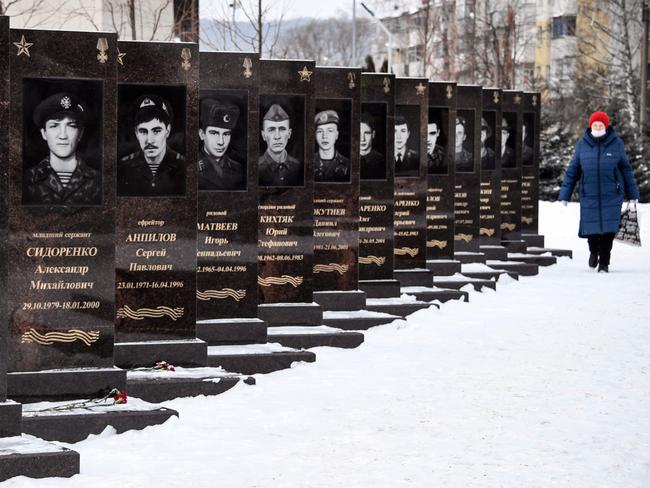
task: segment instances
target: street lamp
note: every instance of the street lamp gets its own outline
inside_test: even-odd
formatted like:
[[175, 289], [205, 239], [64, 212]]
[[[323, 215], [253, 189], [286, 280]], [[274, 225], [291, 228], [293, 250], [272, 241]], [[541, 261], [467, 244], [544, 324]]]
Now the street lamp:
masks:
[[378, 24], [387, 35], [388, 37], [388, 73], [392, 73], [392, 61], [393, 39], [393, 35], [380, 19], [377, 18], [372, 10], [371, 10], [362, 2], [360, 2], [361, 5], [368, 13]]

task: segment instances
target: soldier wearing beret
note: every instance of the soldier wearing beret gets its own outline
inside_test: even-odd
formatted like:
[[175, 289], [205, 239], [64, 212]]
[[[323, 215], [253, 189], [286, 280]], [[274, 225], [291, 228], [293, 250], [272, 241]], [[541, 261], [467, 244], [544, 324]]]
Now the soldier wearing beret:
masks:
[[102, 192], [100, 173], [86, 164], [77, 152], [78, 145], [83, 136], [86, 117], [85, 104], [75, 95], [68, 93], [57, 93], [40, 102], [33, 114], [33, 121], [40, 130], [41, 137], [46, 141], [50, 154], [34, 166], [26, 170], [23, 179], [23, 203], [28, 204], [76, 205], [97, 205], [101, 203]]
[[171, 149], [167, 143], [171, 130], [171, 123], [173, 119], [173, 111], [168, 101], [161, 97], [153, 94], [148, 94], [138, 98], [133, 106], [133, 121], [134, 131], [140, 150], [123, 157], [119, 160], [118, 172], [117, 193], [121, 196], [175, 196], [184, 194], [185, 186], [185, 161], [184, 156]]
[[446, 174], [447, 172], [444, 147], [440, 144], [438, 144], [440, 133], [440, 124], [438, 120], [432, 120], [428, 123], [427, 132], [427, 151], [428, 173], [431, 174]]
[[407, 120], [404, 116], [398, 115], [395, 119], [394, 158], [395, 156], [395, 176], [418, 176], [419, 172], [419, 154], [415, 151], [407, 147], [407, 143], [410, 136]]
[[509, 139], [513, 128], [509, 125], [508, 121], [505, 117], [502, 119], [501, 138], [501, 143], [502, 165], [503, 168], [515, 168], [515, 156], [514, 149], [506, 144]]
[[456, 129], [455, 152], [455, 164], [457, 172], [472, 172], [474, 169], [474, 163], [472, 153], [465, 148], [465, 142], [467, 138], [467, 122], [465, 118], [457, 115], [456, 120]]
[[339, 153], [336, 149], [335, 144], [338, 139], [339, 133], [338, 129], [339, 121], [339, 117], [336, 111], [332, 110], [324, 110], [315, 115], [315, 124], [316, 132], [315, 136], [318, 149], [314, 156], [315, 174], [315, 181], [324, 182], [347, 182], [350, 178], [350, 160]]
[[264, 186], [299, 186], [303, 184], [304, 180], [303, 164], [295, 158], [288, 154], [286, 147], [292, 134], [289, 117], [286, 111], [279, 104], [273, 104], [265, 114], [263, 118], [261, 135], [267, 147], [266, 151], [259, 159], [259, 185]]
[[481, 117], [481, 168], [484, 170], [494, 170], [496, 165], [495, 158], [495, 151], [488, 146], [487, 139], [492, 135], [492, 131], [490, 127], [485, 118]]
[[230, 145], [232, 130], [236, 127], [240, 112], [239, 108], [235, 105], [222, 103], [214, 99], [208, 98], [201, 101], [200, 112], [200, 124], [199, 135], [203, 145], [202, 156], [198, 163], [198, 178], [200, 190], [244, 190], [246, 185], [244, 165], [234, 159], [227, 153]]
[[375, 125], [374, 119], [368, 114], [364, 113], [361, 118], [360, 127], [360, 178], [368, 180], [376, 179], [381, 180], [386, 179], [386, 165], [384, 155], [373, 148], [373, 144], [376, 136]]

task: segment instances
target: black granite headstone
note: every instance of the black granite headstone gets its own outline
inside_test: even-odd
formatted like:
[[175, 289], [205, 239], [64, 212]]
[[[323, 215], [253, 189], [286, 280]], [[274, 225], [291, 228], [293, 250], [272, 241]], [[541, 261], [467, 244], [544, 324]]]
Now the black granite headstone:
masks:
[[[426, 208], [427, 186], [427, 158], [426, 153], [428, 114], [428, 80], [419, 78], [396, 78], [396, 84], [394, 138], [394, 151], [391, 159], [395, 169], [395, 207], [394, 220], [395, 242], [394, 246], [395, 262], [395, 270], [423, 270], [426, 265]], [[431, 277], [425, 277], [424, 286], [431, 283]]]
[[432, 82], [429, 85], [429, 108], [427, 132], [427, 170], [428, 174], [427, 207], [427, 260], [454, 260], [454, 191], [455, 167], [454, 162], [456, 102], [456, 83]]
[[359, 138], [360, 114], [361, 70], [351, 68], [335, 68], [317, 67], [315, 77], [317, 81], [315, 89], [315, 116], [313, 123], [315, 133], [314, 164], [314, 291], [358, 291], [359, 191]]
[[522, 146], [521, 142], [523, 105], [523, 93], [516, 91], [503, 91], [502, 99], [502, 121], [501, 128], [502, 138], [501, 142], [502, 164], [501, 193], [501, 225], [503, 241], [516, 241], [521, 239], [521, 220]]
[[197, 295], [197, 313], [199, 320], [234, 318], [257, 318], [258, 295], [257, 288], [258, 166], [256, 157], [258, 152], [258, 108], [259, 59], [257, 54], [201, 52], [200, 57], [201, 63], [200, 98], [198, 184]]
[[[6, 288], [9, 329], [9, 396], [15, 398], [93, 397], [125, 384], [125, 372], [113, 368], [114, 314], [115, 124], [116, 77], [115, 34], [18, 30], [11, 30], [11, 41], [13, 45], [10, 90], [10, 107], [9, 187], [8, 191], [9, 223], [8, 280]], [[69, 374], [69, 368], [80, 368], [76, 375]], [[42, 370], [58, 370], [43, 375]]]
[[[3, 137], [0, 141], [0, 291], [0, 317], [4, 318], [0, 326], [0, 409], [4, 408], [1, 405], [6, 400], [7, 386], [7, 339], [8, 329], [4, 319], [7, 315], [7, 294], [3, 291], [7, 290], [7, 272], [8, 214], [7, 210], [8, 178], [8, 164], [7, 155], [9, 139]], [[0, 126], [8, 128], [9, 91], [10, 74], [9, 63], [9, 17], [0, 16]], [[4, 429], [0, 425], [0, 431]]]
[[196, 339], [196, 239], [197, 186], [196, 179], [198, 131], [198, 50], [196, 44], [180, 43], [128, 42], [119, 42], [118, 135], [116, 262], [116, 364], [125, 366], [150, 365], [161, 359], [177, 365], [205, 365], [207, 360], [207, 348], [205, 343]]
[[541, 109], [541, 98], [539, 93], [533, 92], [524, 92], [523, 99], [522, 149], [522, 191], [521, 195], [522, 209], [522, 234], [537, 235], [539, 231], [539, 164]]
[[261, 60], [260, 65], [259, 127], [260, 135], [258, 158], [259, 193], [258, 262], [258, 283], [260, 304], [289, 303], [312, 303], [313, 293], [313, 199], [314, 193], [313, 176], [314, 134], [311, 128], [314, 117], [314, 63], [309, 61], [287, 61]]
[[[359, 286], [371, 296], [368, 286], [373, 281], [393, 281], [394, 257], [394, 165], [389, 164], [394, 150], [395, 76], [383, 74], [362, 73], [360, 140], [360, 188], [359, 271], [361, 282]], [[395, 282], [398, 289], [400, 283]]]
[[481, 146], [480, 150], [481, 160], [480, 218], [480, 245], [500, 246], [501, 242], [500, 213], [501, 156], [501, 101], [502, 93], [500, 89], [492, 88], [483, 88], [483, 108], [481, 122]]
[[455, 251], [457, 258], [462, 253], [479, 253], [479, 231], [480, 227], [479, 216], [480, 180], [480, 130], [482, 110], [482, 87], [473, 85], [457, 85], [457, 106], [455, 124], [455, 166], [456, 170], [455, 183]]

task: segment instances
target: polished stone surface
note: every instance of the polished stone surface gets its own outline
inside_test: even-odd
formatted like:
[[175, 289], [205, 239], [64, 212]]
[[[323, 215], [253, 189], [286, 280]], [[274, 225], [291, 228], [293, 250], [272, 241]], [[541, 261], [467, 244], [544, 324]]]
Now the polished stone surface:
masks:
[[535, 234], [539, 233], [539, 175], [540, 153], [541, 111], [541, 94], [537, 92], [523, 92], [523, 125], [526, 129], [526, 136], [523, 142], [524, 148], [522, 156], [522, 186], [521, 191], [522, 217], [522, 233]]
[[[100, 367], [113, 365], [114, 267], [115, 156], [116, 40], [115, 34], [24, 30], [11, 30], [10, 41], [20, 43], [23, 38], [30, 44], [29, 55], [17, 49], [11, 49], [12, 62], [10, 119], [9, 178], [9, 260], [7, 293], [10, 334], [8, 359], [10, 371], [34, 371], [56, 368]], [[67, 92], [80, 99], [88, 116], [77, 154], [96, 175], [87, 199], [52, 205], [49, 191], [25, 178], [25, 192], [22, 186], [24, 172], [50, 155], [32, 118], [36, 106], [51, 94]], [[39, 196], [27, 204], [22, 203], [32, 190], [37, 190]], [[70, 103], [69, 97], [61, 97], [61, 104]], [[57, 189], [58, 199], [64, 191]]]
[[[427, 155], [426, 151], [427, 141], [428, 109], [428, 80], [423, 78], [396, 78], [396, 95], [395, 152], [400, 154], [400, 145], [403, 145], [402, 168], [398, 167], [395, 153], [392, 159], [395, 169], [394, 251], [395, 257], [395, 269], [406, 270], [425, 267], [427, 256], [427, 220], [426, 216], [427, 196]], [[405, 122], [398, 126], [398, 122]]]
[[483, 88], [483, 105], [481, 127], [481, 176], [479, 218], [480, 222], [480, 245], [499, 245], [501, 240], [501, 216], [500, 211], [501, 187], [501, 118], [502, 89]]
[[[259, 131], [259, 113], [258, 92], [260, 76], [259, 55], [250, 53], [231, 53], [201, 52], [200, 57], [200, 100], [213, 99], [225, 105], [235, 105], [239, 110], [238, 120], [231, 132], [231, 141], [226, 154], [240, 165], [245, 175], [243, 187], [236, 190], [206, 190], [200, 183], [198, 195], [197, 272], [197, 312], [198, 320], [229, 318], [253, 318], [257, 316], [258, 294], [257, 286], [258, 266], [257, 260], [258, 220], [258, 166], [257, 162]], [[199, 151], [203, 173], [208, 174], [209, 165], [202, 143]]]
[[[267, 144], [260, 139], [258, 154], [260, 159], [269, 169], [272, 178], [263, 179], [260, 172], [258, 246], [258, 283], [259, 303], [269, 303], [312, 302], [313, 284], [313, 213], [314, 209], [313, 200], [314, 190], [313, 175], [314, 133], [311, 127], [314, 116], [315, 67], [312, 61], [299, 61], [261, 60], [260, 65], [260, 120], [268, 113], [271, 120], [277, 119], [276, 124], [288, 119], [291, 132], [285, 149], [287, 153], [286, 162], [290, 172], [285, 174], [284, 165], [268, 164], [266, 156]], [[286, 118], [276, 109], [277, 105], [286, 113]], [[264, 128], [262, 119], [259, 127]]]
[[[372, 142], [372, 153], [376, 162], [369, 158], [361, 158], [360, 206], [359, 251], [359, 275], [361, 280], [378, 280], [393, 279], [394, 259], [394, 165], [390, 164], [394, 150], [395, 79], [394, 75], [366, 73], [361, 75], [362, 90], [361, 94], [362, 108], [362, 120], [366, 117], [368, 122], [373, 124], [374, 136]], [[367, 291], [361, 283], [360, 289]]]
[[[196, 313], [196, 176], [198, 132], [198, 46], [188, 43], [171, 43], [120, 41], [119, 49], [123, 56], [118, 70], [119, 92], [118, 110], [119, 156], [123, 157], [117, 173], [128, 174], [128, 151], [140, 150], [134, 139], [132, 114], [139, 97], [154, 95], [165, 97], [173, 111], [171, 134], [165, 144], [185, 157], [178, 164], [173, 190], [161, 185], [160, 195], [155, 196], [156, 188], [152, 188], [148, 196], [126, 196], [127, 191], [118, 196], [116, 240], [116, 342], [167, 340], [195, 337]], [[173, 363], [174, 357], [161, 358]]]
[[517, 240], [521, 239], [522, 205], [522, 153], [523, 147], [522, 142], [523, 108], [523, 92], [513, 91], [504, 91], [502, 104], [503, 124], [507, 122], [509, 134], [507, 142], [507, 151], [511, 152], [514, 157], [506, 158], [505, 154], [502, 159], [501, 196], [501, 227], [503, 240]]
[[[0, 295], [0, 317], [2, 317], [2, 325], [0, 325], [0, 404], [6, 400], [7, 342], [8, 329], [5, 319], [7, 312], [7, 294], [3, 292], [7, 287], [7, 223], [8, 215], [7, 208], [8, 172], [7, 147], [9, 140], [3, 137], [0, 141], [0, 290], [4, 290]], [[3, 128], [8, 126], [9, 82], [9, 52], [7, 48], [9, 44], [9, 17], [3, 16], [0, 19], [0, 45], [3, 53], [0, 59], [0, 104], [0, 124]]]
[[[333, 175], [325, 169], [328, 165], [320, 162], [318, 140], [315, 147], [314, 218], [314, 291], [334, 290], [345, 291], [357, 289], [359, 276], [358, 266], [359, 244], [359, 143], [361, 80], [361, 69], [317, 67], [314, 74], [315, 86], [315, 114], [327, 114], [329, 110], [335, 111], [339, 119], [336, 129], [338, 135], [334, 147], [342, 162], [347, 160], [349, 169], [348, 177]], [[333, 128], [323, 125], [322, 131]], [[324, 139], [327, 148], [331, 141]], [[341, 174], [345, 165], [341, 164]]]
[[[455, 175], [454, 152], [455, 136], [455, 120], [457, 93], [456, 83], [442, 82], [429, 82], [429, 107], [427, 136], [432, 138], [431, 142], [427, 139], [427, 163], [428, 168], [427, 189], [427, 260], [446, 260], [453, 259], [454, 247], [454, 207]], [[429, 129], [439, 134], [433, 137], [429, 135]]]
[[[462, 120], [465, 124], [462, 130], [456, 122], [456, 147], [455, 161], [456, 169], [454, 198], [455, 202], [455, 252], [477, 252], [479, 248], [479, 232], [480, 228], [479, 215], [480, 180], [480, 131], [482, 107], [482, 87], [475, 85], [457, 85], [457, 100], [456, 121]], [[460, 134], [463, 134], [463, 141], [458, 140]]]

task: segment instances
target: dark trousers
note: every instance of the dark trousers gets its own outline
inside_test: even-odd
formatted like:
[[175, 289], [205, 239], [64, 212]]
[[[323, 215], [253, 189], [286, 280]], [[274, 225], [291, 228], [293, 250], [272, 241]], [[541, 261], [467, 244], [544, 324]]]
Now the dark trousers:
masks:
[[599, 234], [589, 235], [588, 238], [589, 249], [591, 253], [596, 253], [599, 257], [599, 264], [602, 266], [609, 266], [612, 247], [615, 233], [605, 233], [603, 234]]

